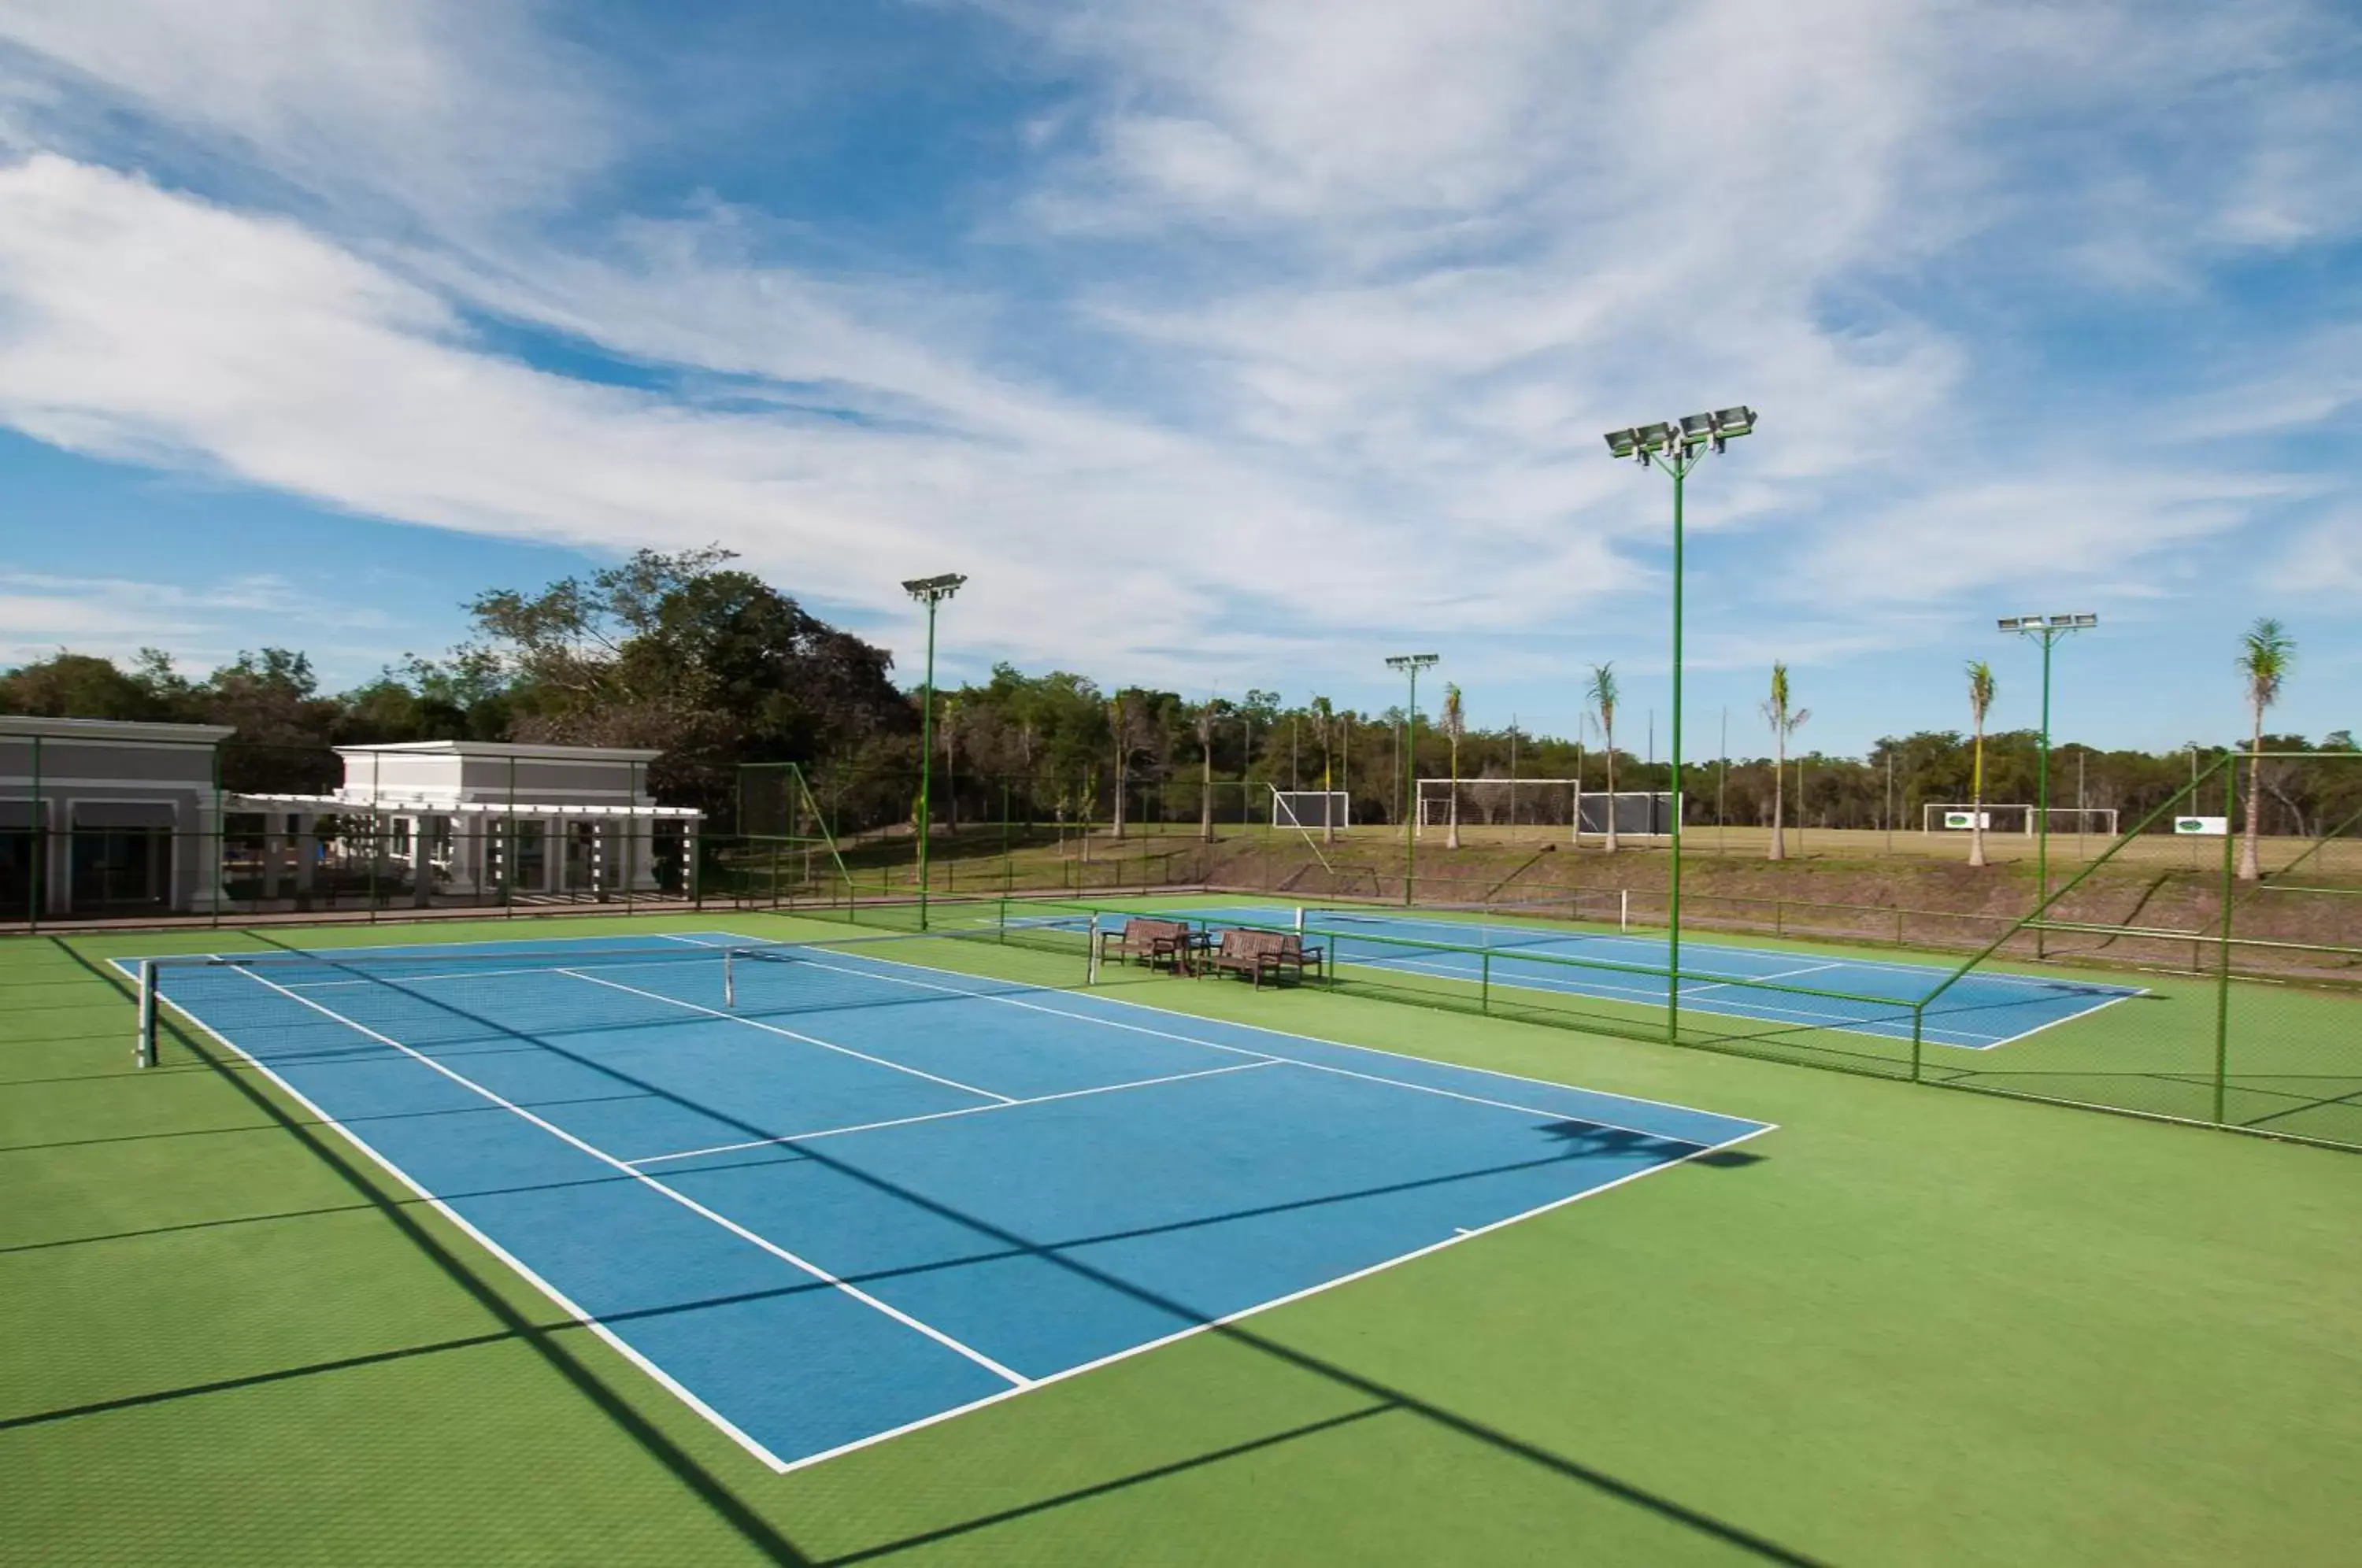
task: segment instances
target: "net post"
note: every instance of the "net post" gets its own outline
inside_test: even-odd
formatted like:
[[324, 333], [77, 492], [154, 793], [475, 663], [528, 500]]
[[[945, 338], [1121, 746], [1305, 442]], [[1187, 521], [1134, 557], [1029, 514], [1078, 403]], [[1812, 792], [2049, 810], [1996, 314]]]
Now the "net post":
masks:
[[138, 1031], [135, 1053], [136, 1065], [142, 1068], [153, 1067], [157, 1062], [157, 974], [153, 959], [142, 959], [139, 964], [138, 981]]
[[1480, 1012], [1489, 1014], [1490, 971], [1492, 954], [1488, 946], [1482, 951], [1480, 977]]
[[1305, 931], [1306, 914], [1304, 907], [1299, 905], [1295, 908], [1293, 921], [1295, 933], [1300, 939]]
[[1913, 1020], [1911, 1040], [1911, 1081], [1915, 1083], [1922, 1082], [1924, 1032], [1925, 999], [1912, 1002]]
[[1619, 934], [1628, 934], [1631, 928], [1630, 912], [1630, 893], [1628, 889], [1619, 889], [1619, 904], [1618, 925]]
[[736, 1002], [734, 977], [735, 950], [725, 949], [723, 955], [723, 987], [726, 1010], [736, 1010]]
[[1087, 937], [1087, 964], [1086, 985], [1095, 985], [1098, 981], [1101, 965], [1105, 933], [1099, 929], [1098, 913], [1094, 912], [1089, 916]]

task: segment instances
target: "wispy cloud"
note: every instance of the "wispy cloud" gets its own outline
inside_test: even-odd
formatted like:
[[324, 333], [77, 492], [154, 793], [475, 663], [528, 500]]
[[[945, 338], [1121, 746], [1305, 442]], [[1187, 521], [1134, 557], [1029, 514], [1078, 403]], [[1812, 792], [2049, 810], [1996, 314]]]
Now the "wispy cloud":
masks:
[[[1760, 622], [1812, 658], [1921, 644], [1987, 598], [2070, 580], [2128, 600], [2223, 587], [2213, 548], [2309, 512], [2325, 486], [2323, 459], [2221, 438], [2333, 419], [2356, 397], [2333, 302], [2276, 307], [2269, 333], [2320, 344], [2293, 367], [2245, 361], [2200, 330], [2171, 373], [2118, 363], [2086, 315], [2124, 338], [2196, 314], [2224, 334], [2253, 315], [2220, 271], [2307, 253], [2362, 223], [2348, 149], [2356, 30], [2325, 4], [2017, 6], [1690, 0], [1649, 10], [1539, 0], [1234, 0], [984, 5], [1041, 72], [944, 220], [970, 226], [955, 256], [795, 240], [828, 219], [683, 183], [632, 188], [619, 173], [657, 135], [614, 60], [553, 36], [550, 12], [502, 4], [47, 7], [0, 0], [0, 419], [69, 449], [268, 487], [334, 510], [609, 551], [723, 539], [787, 584], [874, 626], [902, 612], [893, 583], [919, 569], [971, 570], [960, 613], [969, 646], [1193, 687], [1358, 669], [1400, 628], [1465, 640], [1484, 676], [1524, 679], [1530, 639], [1579, 624], [1602, 652], [1650, 657], [1665, 524], [1661, 486], [1604, 462], [1600, 429], [1729, 400], [1755, 403], [1766, 423], [1694, 495], [1701, 603], [1732, 657], [1757, 656]], [[640, 373], [578, 374], [578, 349]], [[2058, 429], [2065, 406], [2105, 441]]]

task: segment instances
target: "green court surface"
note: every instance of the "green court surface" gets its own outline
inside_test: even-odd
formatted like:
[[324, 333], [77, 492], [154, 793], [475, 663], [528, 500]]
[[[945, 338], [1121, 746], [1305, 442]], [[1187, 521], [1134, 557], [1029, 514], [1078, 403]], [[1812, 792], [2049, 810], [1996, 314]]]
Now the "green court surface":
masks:
[[[9, 941], [0, 954], [0, 1562], [2321, 1562], [2350, 1560], [2362, 1522], [2352, 1478], [2362, 1472], [2362, 1157], [1385, 999], [1119, 973], [1105, 994], [1160, 1007], [1778, 1123], [1775, 1132], [1247, 1320], [789, 1474], [774, 1474], [265, 1081], [168, 1030], [160, 1067], [134, 1069], [132, 1010], [107, 957], [262, 944], [226, 932]], [[319, 947], [723, 928], [756, 938], [843, 937], [844, 926], [711, 911], [696, 917], [275, 932], [275, 941]], [[1045, 986], [1076, 983], [1072, 955], [928, 939], [905, 960]], [[2066, 1068], [2116, 1060], [2077, 1026], [2025, 1040]], [[2131, 1002], [2089, 1021], [2112, 1032], [2143, 1027]]]

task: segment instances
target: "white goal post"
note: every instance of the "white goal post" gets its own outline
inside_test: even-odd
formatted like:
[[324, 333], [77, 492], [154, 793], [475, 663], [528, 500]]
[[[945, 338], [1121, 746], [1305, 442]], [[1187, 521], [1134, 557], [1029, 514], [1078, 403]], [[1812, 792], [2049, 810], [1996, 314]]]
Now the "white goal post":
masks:
[[1272, 789], [1272, 823], [1275, 828], [1317, 829], [1330, 826], [1343, 827], [1351, 825], [1350, 794], [1341, 790], [1283, 790]]
[[[1942, 832], [1969, 832], [1977, 827], [1980, 813], [1985, 832], [2035, 836], [2042, 812], [2038, 807], [2025, 803], [1986, 802], [1981, 808], [1972, 803], [1929, 803], [1923, 806], [1923, 835]], [[2112, 838], [2117, 834], [2118, 812], [2116, 808], [2056, 807], [2048, 808], [2049, 830], [2055, 836], [2090, 832]]]
[[1569, 778], [1435, 778], [1417, 779], [1416, 833], [1450, 824], [1456, 799], [1461, 827], [1546, 826], [1565, 828], [1572, 841], [1580, 842], [1582, 836], [1605, 837], [1612, 817], [1618, 837], [1649, 838], [1671, 834], [1674, 797], [1670, 791], [1585, 790], [1579, 780]]

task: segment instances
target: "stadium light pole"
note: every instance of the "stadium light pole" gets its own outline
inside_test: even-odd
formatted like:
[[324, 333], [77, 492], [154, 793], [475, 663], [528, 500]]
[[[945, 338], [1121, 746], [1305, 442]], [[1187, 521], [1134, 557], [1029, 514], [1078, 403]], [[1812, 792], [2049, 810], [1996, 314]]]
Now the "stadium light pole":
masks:
[[[2041, 714], [2037, 772], [2037, 913], [2047, 896], [2047, 848], [2048, 833], [2047, 762], [2049, 757], [2052, 649], [2062, 637], [2097, 625], [2096, 613], [2071, 613], [2063, 614], [2025, 615], [2002, 618], [1996, 623], [2001, 632], [2038, 640], [2042, 649]], [[2044, 956], [2044, 933], [2038, 924], [2036, 931], [2036, 957]]]
[[943, 574], [934, 577], [906, 580], [901, 584], [913, 599], [926, 605], [927, 617], [926, 659], [922, 700], [922, 783], [917, 813], [919, 929], [927, 930], [929, 878], [929, 841], [931, 830], [932, 732], [936, 611], [941, 602], [952, 597], [966, 580], [962, 574]]
[[1673, 797], [1669, 883], [1668, 1042], [1678, 1044], [1683, 794], [1682, 790], [1683, 506], [1686, 478], [1709, 452], [1722, 454], [1729, 439], [1752, 433], [1758, 418], [1752, 408], [1738, 406], [1606, 433], [1604, 437], [1614, 458], [1633, 458], [1645, 467], [1657, 466], [1671, 477], [1673, 488], [1672, 657], [1672, 728], [1670, 750], [1670, 781]]
[[1439, 655], [1430, 653], [1387, 657], [1385, 662], [1388, 668], [1407, 672], [1409, 686], [1408, 706], [1406, 712], [1405, 776], [1405, 837], [1406, 863], [1403, 901], [1406, 906], [1412, 904], [1415, 864], [1415, 835], [1418, 804], [1416, 788], [1415, 756], [1417, 682], [1420, 670], [1439, 663]]

